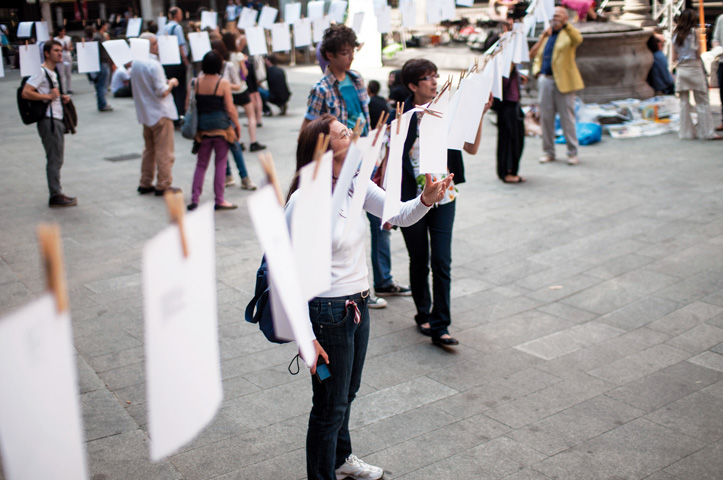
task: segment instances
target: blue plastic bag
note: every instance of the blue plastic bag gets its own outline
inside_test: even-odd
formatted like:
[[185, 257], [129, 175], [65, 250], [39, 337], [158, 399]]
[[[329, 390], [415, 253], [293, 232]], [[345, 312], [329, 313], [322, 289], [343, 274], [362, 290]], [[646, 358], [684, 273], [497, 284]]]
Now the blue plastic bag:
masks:
[[[579, 144], [582, 145], [590, 145], [601, 141], [602, 135], [602, 129], [601, 125], [594, 123], [576, 123], [576, 132]], [[566, 142], [564, 135], [561, 135], [556, 138], [555, 143], [558, 144], [565, 144]]]

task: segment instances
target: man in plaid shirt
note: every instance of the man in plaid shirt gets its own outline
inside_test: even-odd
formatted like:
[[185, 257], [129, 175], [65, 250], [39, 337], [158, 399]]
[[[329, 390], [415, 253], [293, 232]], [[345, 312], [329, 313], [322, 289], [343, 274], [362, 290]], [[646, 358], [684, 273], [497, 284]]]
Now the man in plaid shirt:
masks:
[[310, 93], [308, 100], [308, 108], [301, 127], [302, 131], [308, 123], [325, 113], [335, 116], [338, 120], [349, 128], [354, 128], [358, 118], [362, 118], [363, 130], [362, 136], [367, 134], [370, 121], [368, 107], [369, 99], [364, 82], [360, 74], [350, 69], [354, 56], [354, 50], [359, 46], [356, 35], [352, 29], [343, 25], [334, 25], [325, 31], [321, 47], [321, 55], [329, 62], [324, 76], [314, 87]]

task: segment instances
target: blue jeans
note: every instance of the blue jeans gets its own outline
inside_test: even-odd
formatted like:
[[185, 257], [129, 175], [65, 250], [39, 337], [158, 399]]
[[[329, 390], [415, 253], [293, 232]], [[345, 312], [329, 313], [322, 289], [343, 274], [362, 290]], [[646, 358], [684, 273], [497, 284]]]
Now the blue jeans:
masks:
[[[403, 227], [402, 231], [410, 259], [410, 285], [417, 312], [415, 320], [418, 325], [429, 322], [433, 338], [438, 338], [447, 333], [451, 323], [450, 302], [451, 276], [451, 253], [452, 233], [455, 214], [456, 201], [432, 209], [417, 223], [409, 227]], [[433, 292], [431, 295], [428, 280], [431, 265], [433, 277]]]
[[[242, 152], [240, 145], [238, 141], [237, 141], [230, 145], [230, 149], [242, 179], [248, 176]], [[230, 176], [231, 174], [230, 162], [227, 162], [226, 171], [226, 176]]]
[[371, 234], [371, 259], [374, 281], [374, 288], [381, 288], [389, 286], [392, 283], [390, 243], [391, 232], [387, 230], [381, 230], [381, 220], [377, 217], [367, 212], [367, 216], [370, 224]]
[[[313, 404], [309, 419], [306, 448], [308, 480], [336, 480], [335, 471], [352, 452], [349, 429], [350, 407], [360, 387], [362, 372], [368, 344], [370, 319], [367, 307], [368, 291], [349, 296], [330, 298], [317, 297], [309, 302], [309, 311], [313, 329], [317, 339], [328, 355], [331, 377], [321, 383], [312, 375]], [[355, 310], [353, 306], [346, 306], [347, 299], [355, 302], [361, 314], [360, 323], [355, 323]]]
[[95, 87], [97, 98], [97, 106], [98, 110], [101, 110], [107, 106], [107, 103], [105, 98], [107, 93], [108, 83], [110, 76], [110, 65], [105, 63], [100, 64], [101, 69], [98, 73], [95, 79]]

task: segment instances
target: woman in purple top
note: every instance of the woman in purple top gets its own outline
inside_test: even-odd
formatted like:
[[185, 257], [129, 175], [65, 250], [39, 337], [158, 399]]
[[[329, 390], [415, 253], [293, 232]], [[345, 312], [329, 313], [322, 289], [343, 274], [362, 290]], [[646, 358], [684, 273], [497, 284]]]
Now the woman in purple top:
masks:
[[503, 100], [495, 100], [494, 108], [497, 112], [498, 120], [497, 167], [498, 178], [506, 183], [520, 183], [526, 180], [518, 175], [519, 162], [523, 151], [525, 131], [524, 126], [524, 115], [520, 107], [520, 83], [526, 83], [527, 79], [519, 73], [516, 67], [512, 65], [510, 74], [508, 78], [503, 78]]

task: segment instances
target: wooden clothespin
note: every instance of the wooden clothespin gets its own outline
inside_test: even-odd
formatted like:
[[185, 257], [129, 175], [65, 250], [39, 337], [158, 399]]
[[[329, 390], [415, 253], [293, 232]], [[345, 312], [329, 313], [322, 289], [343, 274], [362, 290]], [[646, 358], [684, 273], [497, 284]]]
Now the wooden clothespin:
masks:
[[278, 178], [274, 163], [271, 154], [259, 154], [259, 160], [266, 174], [269, 183], [272, 184], [276, 192], [278, 201], [280, 206], [284, 206], [283, 196], [279, 185]]
[[360, 115], [357, 119], [355, 126], [353, 129], [352, 141], [355, 142], [360, 136], [363, 130], [363, 121], [361, 116]]
[[433, 102], [433, 104], [436, 104], [437, 102], [448, 88], [452, 85], [451, 84], [450, 82], [445, 82], [445, 83], [443, 86], [443, 87], [437, 95]]
[[82, 39], [82, 43], [84, 49], [85, 47], [85, 38], [83, 35]]
[[417, 108], [421, 108], [423, 111], [425, 113], [438, 118], [442, 118], [441, 112], [435, 111], [423, 106], [417, 106]]
[[382, 112], [376, 126], [376, 130], [377, 132], [374, 139], [372, 143], [373, 147], [376, 143], [379, 137], [384, 125], [385, 125], [389, 115], [387, 112]]
[[327, 151], [331, 136], [320, 133], [317, 142], [313, 158], [315, 163], [316, 163], [314, 171], [313, 178], [315, 180], [318, 172], [323, 154]]
[[186, 20], [188, 20], [190, 18], [190, 14], [188, 10], [186, 10], [185, 15]]
[[396, 107], [396, 117], [397, 123], [396, 134], [399, 135], [400, 133], [401, 119], [403, 112], [402, 102], [397, 102]]
[[37, 228], [37, 235], [40, 246], [42, 260], [45, 266], [45, 271], [47, 286], [48, 290], [52, 292], [55, 298], [58, 313], [62, 313], [68, 311], [69, 305], [66, 281], [65, 280], [60, 227], [56, 224], [40, 224]]
[[65, 17], [63, 20], [63, 25], [64, 27], [67, 26], [67, 20]]
[[99, 17], [96, 22], [99, 27], [101, 24], [101, 20]]
[[83, 19], [82, 22], [83, 27], [87, 26], [86, 25], [86, 19]]
[[184, 258], [188, 258], [188, 249], [184, 227], [184, 220], [185, 208], [183, 198], [183, 194], [180, 192], [172, 193], [169, 189], [164, 195], [171, 222], [177, 224], [179, 229], [182, 249]]
[[27, 53], [27, 51], [29, 42], [27, 39], [25, 42], [25, 49]]

